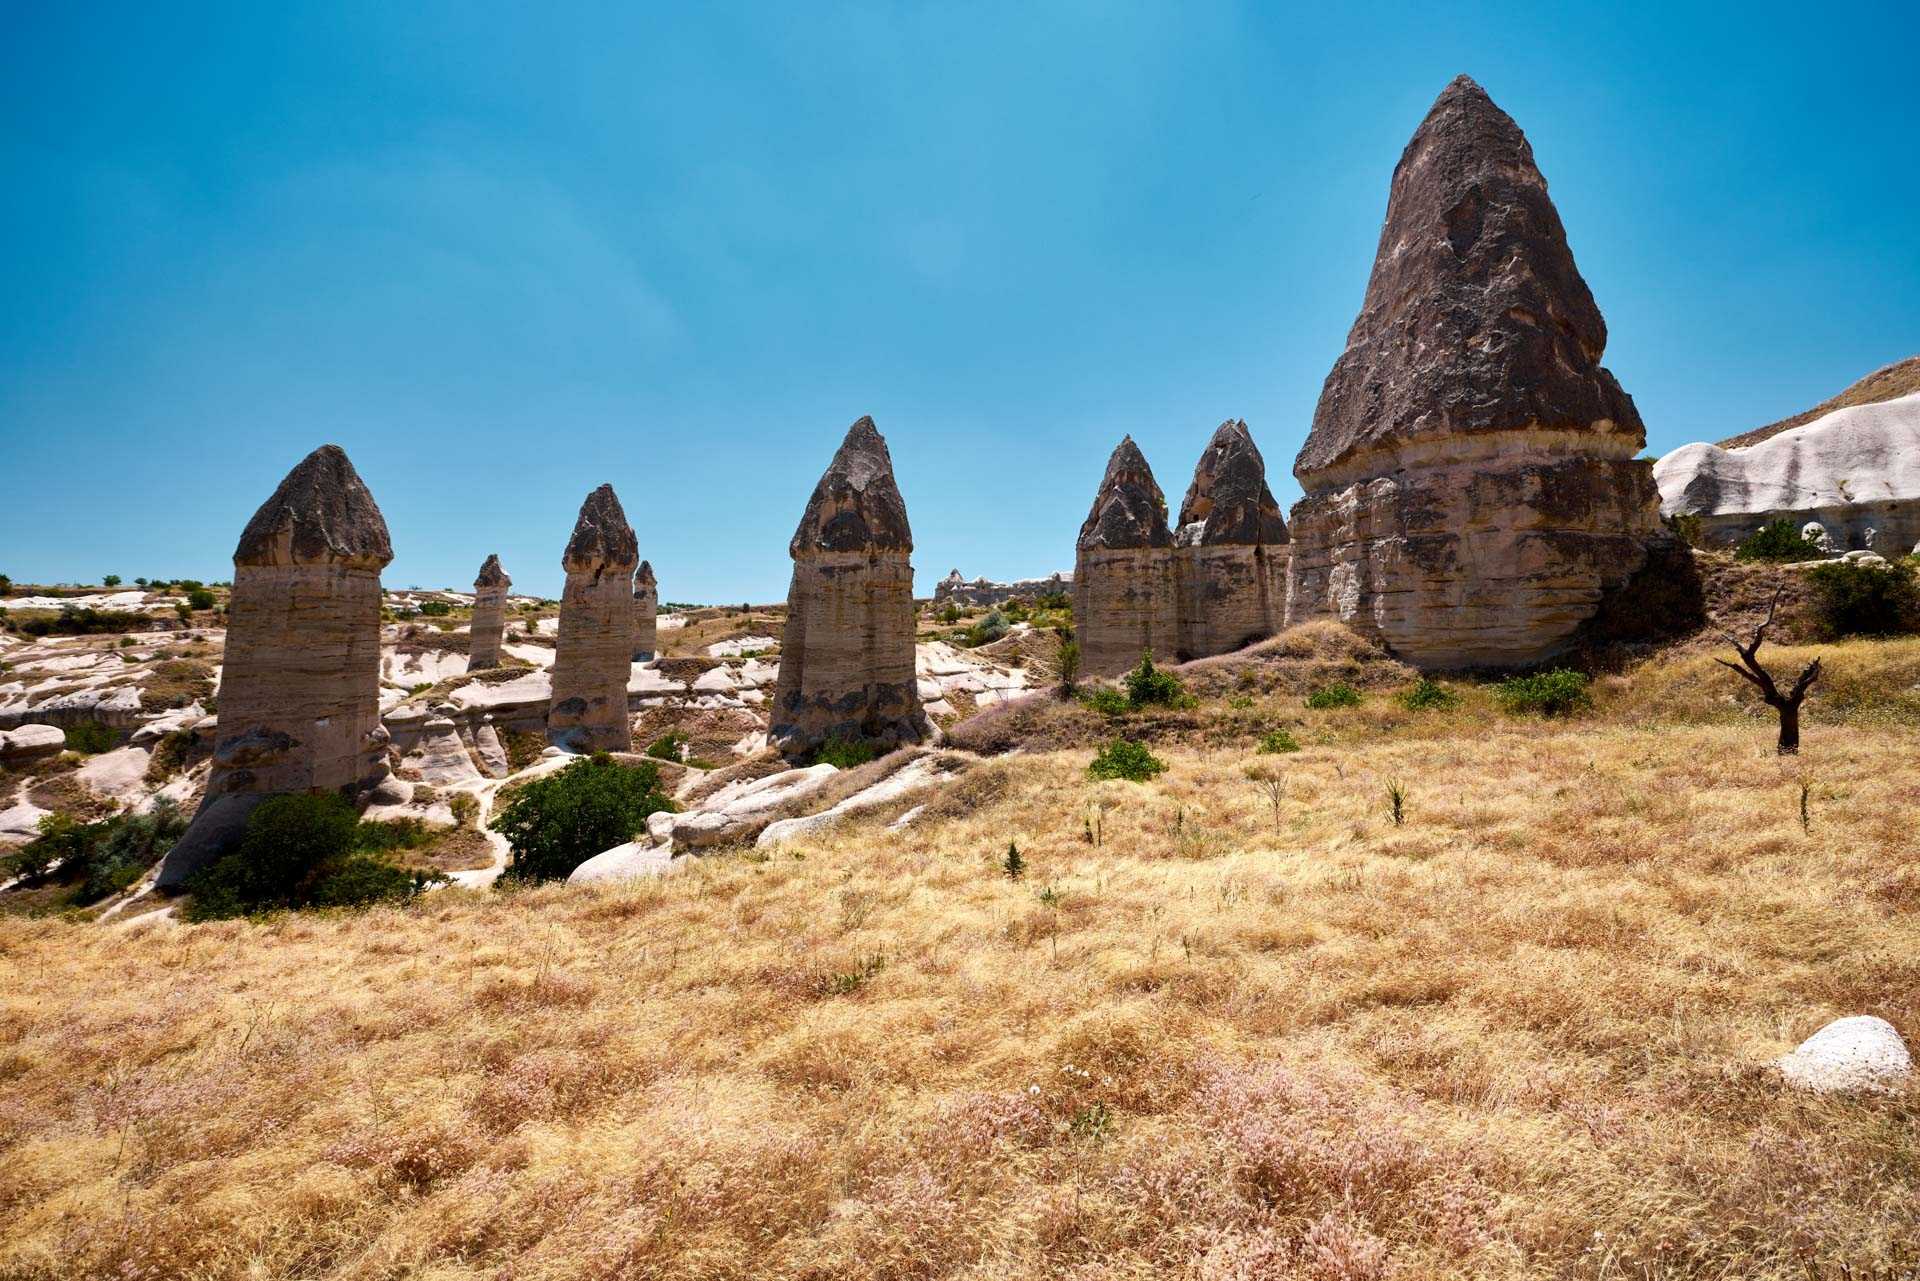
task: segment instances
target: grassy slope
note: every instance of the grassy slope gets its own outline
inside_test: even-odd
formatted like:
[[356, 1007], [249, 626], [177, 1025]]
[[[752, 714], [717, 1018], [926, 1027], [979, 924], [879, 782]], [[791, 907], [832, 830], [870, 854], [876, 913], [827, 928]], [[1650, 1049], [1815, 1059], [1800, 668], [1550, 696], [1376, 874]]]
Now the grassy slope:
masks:
[[[1835, 1101], [1789, 1092], [1758, 1065], [1839, 1014], [1878, 1013], [1920, 1042], [1920, 870], [1911, 857], [1920, 733], [1910, 712], [1920, 641], [1827, 647], [1837, 700], [1813, 719], [1800, 761], [1779, 762], [1731, 676], [1696, 654], [1605, 684], [1597, 713], [1566, 725], [1506, 719], [1475, 689], [1458, 711], [1412, 716], [1377, 694], [1352, 711], [1306, 714], [1290, 692], [1218, 716], [1214, 741], [1185, 727], [1154, 784], [1087, 783], [1083, 748], [1028, 755], [976, 769], [953, 819], [895, 834], [856, 824], [774, 856], [717, 855], [658, 883], [504, 896], [440, 892], [416, 910], [142, 931], [0, 920], [0, 1276], [584, 1277], [1737, 1276], [1906, 1276], [1919, 1266], [1920, 1096]], [[1285, 772], [1280, 812], [1248, 777], [1247, 722], [1295, 722], [1305, 751], [1261, 760]], [[1010, 838], [1031, 869], [1019, 884], [997, 871]], [[1387, 781], [1409, 792], [1406, 826], [1387, 820]], [[1798, 820], [1801, 772], [1811, 785], [1811, 830]]]
[[1779, 433], [1804, 425], [1837, 409], [1880, 402], [1920, 391], [1920, 354], [1872, 372], [1835, 396], [1808, 410], [1779, 421], [1718, 442], [1722, 448], [1735, 448], [1755, 444]]

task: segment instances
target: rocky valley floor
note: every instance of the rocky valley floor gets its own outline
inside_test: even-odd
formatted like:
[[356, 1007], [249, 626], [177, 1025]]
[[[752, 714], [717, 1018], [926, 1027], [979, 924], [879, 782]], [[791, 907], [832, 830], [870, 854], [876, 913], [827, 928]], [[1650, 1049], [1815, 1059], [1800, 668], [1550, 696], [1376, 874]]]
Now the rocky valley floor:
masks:
[[[1595, 709], [1568, 721], [1512, 718], [1472, 684], [1453, 710], [1409, 712], [1393, 698], [1410, 674], [1325, 628], [1183, 670], [1198, 707], [1108, 719], [1077, 705], [1014, 702], [954, 734], [963, 771], [942, 781], [905, 827], [898, 801], [764, 845], [715, 849], [654, 880], [521, 891], [437, 890], [410, 908], [185, 926], [0, 918], [0, 1277], [207, 1277], [1899, 1277], [1920, 1269], [1920, 1093], [1820, 1095], [1789, 1087], [1768, 1064], [1834, 1017], [1871, 1013], [1920, 1034], [1920, 779], [1920, 640], [1833, 644], [1800, 759], [1783, 762], [1746, 691], [1699, 647], [1597, 681]], [[1092, 745], [1121, 732], [1149, 743], [1170, 768], [1147, 784], [1088, 779]], [[1301, 695], [1333, 678], [1362, 690], [1360, 706], [1313, 712]], [[1279, 726], [1302, 750], [1261, 755], [1255, 744]], [[1788, 669], [1811, 650], [1769, 650]]]

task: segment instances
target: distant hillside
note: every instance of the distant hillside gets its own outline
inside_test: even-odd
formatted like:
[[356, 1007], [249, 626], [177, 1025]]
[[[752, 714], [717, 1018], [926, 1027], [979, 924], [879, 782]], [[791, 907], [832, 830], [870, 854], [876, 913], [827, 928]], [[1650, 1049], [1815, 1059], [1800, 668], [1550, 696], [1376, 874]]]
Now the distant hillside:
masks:
[[1785, 431], [1805, 425], [1831, 412], [1842, 408], [1884, 401], [1920, 391], [1920, 354], [1882, 368], [1861, 379], [1837, 395], [1802, 413], [1718, 442], [1721, 448], [1734, 448], [1752, 445]]

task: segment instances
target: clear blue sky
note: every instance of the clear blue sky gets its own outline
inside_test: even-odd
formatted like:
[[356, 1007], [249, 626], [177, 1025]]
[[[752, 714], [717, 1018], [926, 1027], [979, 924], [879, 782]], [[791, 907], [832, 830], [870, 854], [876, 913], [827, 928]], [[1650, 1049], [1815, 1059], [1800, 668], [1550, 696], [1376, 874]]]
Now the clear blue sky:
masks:
[[345, 446], [386, 513], [397, 554], [388, 585], [464, 585], [493, 550], [523, 588], [557, 594], [561, 550], [583, 495], [614, 483], [669, 600], [778, 600], [790, 569], [784, 547], [813, 483], [851, 420], [871, 412], [890, 443], [916, 534], [920, 591], [953, 567], [1001, 578], [1064, 569], [1109, 449], [1132, 432], [1176, 504], [1209, 431], [1226, 416], [1248, 419], [1284, 504], [1298, 496], [1289, 467], [1361, 298], [1397, 154], [1450, 77], [1471, 73], [1527, 131], [1612, 335], [1607, 361], [1642, 408], [1654, 452], [1739, 431], [1811, 405], [1877, 366], [1920, 351], [1920, 6], [1426, 4], [1396, 8], [1165, 3], [857, 5], [63, 4], [0, 0], [0, 569], [23, 581], [96, 581], [101, 574], [226, 577], [239, 528], [290, 465], [323, 441]]

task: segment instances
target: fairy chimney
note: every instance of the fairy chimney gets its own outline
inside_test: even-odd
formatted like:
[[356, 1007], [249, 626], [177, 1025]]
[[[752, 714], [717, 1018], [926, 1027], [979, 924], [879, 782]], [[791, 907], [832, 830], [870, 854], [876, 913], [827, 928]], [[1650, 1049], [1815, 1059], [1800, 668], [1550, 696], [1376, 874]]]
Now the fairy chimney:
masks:
[[611, 485], [603, 484], [586, 497], [563, 557], [565, 579], [546, 733], [551, 744], [579, 753], [631, 750], [631, 732], [627, 692], [633, 636], [633, 599], [631, 583], [638, 562], [637, 541]]
[[1273, 634], [1283, 624], [1289, 551], [1287, 526], [1266, 480], [1263, 459], [1244, 421], [1228, 420], [1217, 429], [1201, 457], [1181, 508], [1175, 535], [1175, 558], [1179, 597], [1179, 658], [1198, 658], [1232, 651]]
[[1645, 432], [1632, 400], [1600, 362], [1608, 335], [1523, 133], [1474, 81], [1460, 76], [1442, 92], [1395, 168], [1379, 247], [1361, 310], [1326, 383], [1294, 472], [1306, 495], [1294, 508], [1288, 622], [1331, 613], [1423, 668], [1506, 666], [1538, 661], [1563, 647], [1609, 591], [1639, 569], [1658, 530], [1658, 498], [1649, 462], [1636, 461]]
[[802, 754], [832, 738], [867, 741], [889, 746], [922, 741], [933, 734], [919, 698], [915, 666], [910, 526], [886, 445], [869, 416], [854, 422], [810, 499], [789, 547], [794, 561], [769, 741], [792, 756]]
[[387, 526], [373, 498], [342, 449], [326, 444], [301, 460], [247, 524], [235, 551], [214, 755], [202, 803], [186, 833], [167, 855], [157, 883], [163, 888], [180, 889], [190, 876], [236, 846], [252, 808], [269, 795], [324, 790], [356, 796], [387, 776], [387, 737], [379, 712], [381, 608], [380, 571], [393, 557]]
[[1091, 675], [1114, 675], [1137, 664], [1148, 649], [1164, 660], [1174, 657], [1178, 648], [1178, 604], [1172, 536], [1168, 526], [1166, 501], [1137, 445], [1127, 435], [1113, 452], [1093, 505], [1078, 537], [1073, 585], [1073, 609], [1083, 671]]
[[505, 598], [512, 582], [504, 571], [497, 554], [492, 554], [482, 565], [474, 583], [475, 597], [470, 635], [468, 671], [474, 671], [498, 666], [504, 627]]
[[634, 625], [631, 659], [634, 663], [650, 661], [656, 657], [658, 589], [656, 577], [650, 562], [642, 560], [634, 576], [632, 593], [633, 597]]

